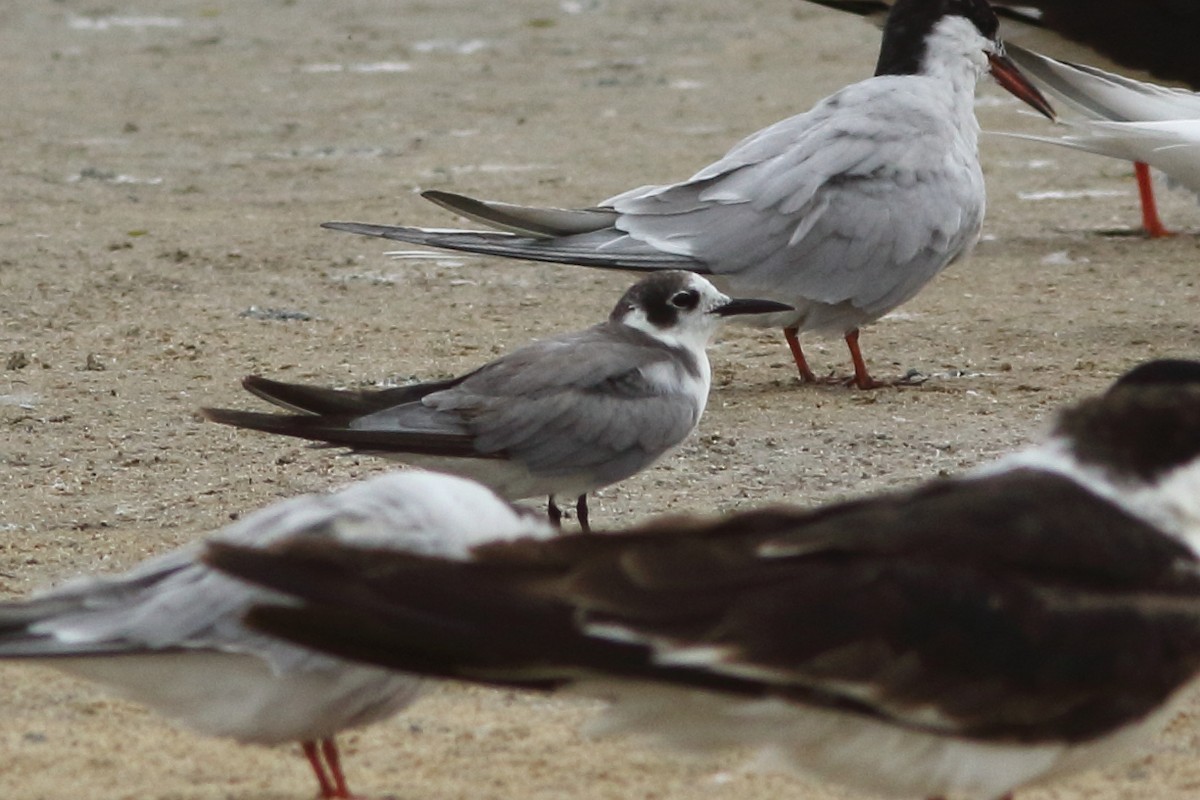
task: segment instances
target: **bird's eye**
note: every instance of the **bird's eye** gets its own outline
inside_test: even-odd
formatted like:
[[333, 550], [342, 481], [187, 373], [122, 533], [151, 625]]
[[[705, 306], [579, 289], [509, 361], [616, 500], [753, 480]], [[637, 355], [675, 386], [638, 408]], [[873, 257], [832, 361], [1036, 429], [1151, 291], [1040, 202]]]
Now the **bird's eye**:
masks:
[[670, 304], [678, 308], [685, 309], [693, 309], [698, 305], [699, 299], [699, 293], [694, 290], [689, 290], [685, 291], [681, 291], [672, 296], [670, 300]]

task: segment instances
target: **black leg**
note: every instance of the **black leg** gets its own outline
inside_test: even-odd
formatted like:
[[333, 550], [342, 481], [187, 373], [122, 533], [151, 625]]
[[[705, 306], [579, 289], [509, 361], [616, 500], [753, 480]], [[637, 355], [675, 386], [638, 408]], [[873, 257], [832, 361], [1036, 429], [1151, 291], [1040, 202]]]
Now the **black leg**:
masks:
[[555, 503], [553, 496], [548, 498], [547, 512], [549, 520], [556, 528], [561, 528], [562, 513]]
[[583, 532], [590, 533], [589, 516], [586, 494], [581, 494], [577, 500], [576, 506], [577, 518]]

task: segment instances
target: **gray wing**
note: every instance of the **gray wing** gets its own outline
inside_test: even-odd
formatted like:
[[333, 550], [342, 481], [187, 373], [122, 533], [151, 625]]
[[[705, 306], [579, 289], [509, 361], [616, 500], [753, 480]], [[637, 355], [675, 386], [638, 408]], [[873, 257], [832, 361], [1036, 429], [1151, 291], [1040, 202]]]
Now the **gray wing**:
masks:
[[[111, 576], [78, 578], [27, 600], [0, 604], [0, 658], [48, 658], [67, 656], [141, 653], [177, 649], [208, 649], [257, 655], [282, 671], [327, 663], [330, 659], [247, 630], [240, 620], [250, 606], [281, 597], [220, 574], [198, 560], [202, 546], [196, 543], [149, 560], [127, 572]], [[259, 548], [287, 539], [321, 539], [463, 558], [469, 546], [486, 537], [522, 534], [545, 535], [542, 522], [531, 520], [483, 487], [451, 476], [413, 472], [380, 476], [329, 495], [306, 495], [288, 500], [249, 515], [215, 535], [214, 540]]]
[[869, 314], [882, 314], [916, 292], [925, 282], [973, 245], [983, 219], [984, 195], [974, 142], [961, 137], [931, 91], [926, 98], [911, 90], [913, 80], [897, 81], [884, 77], [846, 87], [805, 114], [785, 120], [747, 138], [720, 160], [679, 185], [638, 189], [606, 201], [621, 214], [615, 225], [651, 247], [701, 260], [716, 275], [730, 275], [730, 286], [740, 294], [812, 300], [832, 304], [848, 301]]
[[[604, 482], [619, 480], [648, 465], [685, 438], [699, 420], [708, 386], [687, 354], [674, 354], [637, 333], [605, 324], [577, 333], [534, 342], [480, 369], [452, 388], [428, 396], [424, 402], [433, 412], [456, 415], [472, 432], [475, 449], [482, 455], [503, 453], [540, 475], [593, 469]], [[385, 427], [395, 422], [387, 411], [358, 420], [362, 428]], [[689, 381], [700, 387], [696, 393], [685, 390]]]

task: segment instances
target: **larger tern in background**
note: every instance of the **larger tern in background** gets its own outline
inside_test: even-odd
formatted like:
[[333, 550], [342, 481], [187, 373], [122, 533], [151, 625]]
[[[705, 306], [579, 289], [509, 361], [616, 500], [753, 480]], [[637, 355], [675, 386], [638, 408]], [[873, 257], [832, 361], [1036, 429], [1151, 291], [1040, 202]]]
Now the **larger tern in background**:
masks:
[[458, 213], [507, 232], [452, 231], [339, 222], [325, 223], [328, 228], [431, 246], [491, 255], [627, 270], [682, 269], [707, 274], [735, 293], [779, 299], [796, 310], [754, 318], [754, 324], [782, 327], [803, 381], [817, 381], [801, 350], [799, 331], [843, 334], [854, 364], [855, 382], [861, 389], [881, 385], [870, 376], [858, 345], [858, 327], [876, 320], [912, 297], [947, 266], [970, 251], [979, 236], [985, 205], [984, 183], [977, 150], [978, 125], [973, 111], [975, 83], [989, 69], [1003, 87], [1052, 118], [1050, 105], [1003, 54], [994, 13], [984, 0], [900, 0], [887, 20], [875, 77], [842, 89], [808, 111], [750, 135], [719, 160], [680, 184], [640, 187], [584, 209], [529, 208], [429, 190], [423, 196]]
[[1200, 673], [1200, 363], [1157, 362], [1128, 373], [1111, 391], [1063, 412], [1049, 441], [963, 477], [810, 511], [781, 509], [744, 512], [715, 522], [664, 520], [620, 535], [505, 542], [476, 548], [469, 562], [368, 552], [324, 542], [282, 542], [268, 552], [220, 547], [209, 562], [298, 598], [301, 605], [254, 610], [248, 624], [294, 641], [376, 665], [507, 686], [580, 691], [612, 700], [607, 731], [639, 731], [695, 748], [745, 747], [776, 757], [777, 764], [882, 795], [996, 800], [1022, 786], [1119, 761], [1168, 723]]
[[680, 443], [697, 426], [707, 401], [712, 375], [705, 350], [723, 319], [740, 314], [787, 311], [790, 306], [767, 300], [729, 299], [702, 277], [683, 271], [646, 276], [623, 295], [606, 322], [584, 330], [538, 340], [458, 378], [381, 390], [349, 391], [280, 383], [251, 375], [243, 386], [259, 397], [300, 414], [287, 415], [204, 408], [208, 419], [238, 427], [295, 436], [475, 478], [511, 500], [548, 494], [550, 517], [559, 522], [556, 495], [576, 498], [579, 523], [588, 529], [586, 493], [632, 476], [648, 467]]
[[[354, 664], [290, 645], [245, 629], [240, 618], [253, 605], [280, 597], [221, 575], [197, 560], [202, 547], [198, 543], [152, 559], [123, 574], [79, 578], [25, 600], [0, 603], [0, 659], [28, 660], [102, 683], [202, 733], [266, 745], [300, 741], [318, 779], [322, 798], [350, 798], [334, 739], [336, 732], [380, 721], [407, 706], [420, 693], [421, 678]], [[252, 548], [305, 539], [458, 558], [486, 538], [552, 536], [553, 528], [526, 511], [517, 510], [483, 487], [457, 477], [412, 471], [383, 475], [327, 495], [307, 495], [281, 502], [247, 516], [214, 535], [215, 540]]]

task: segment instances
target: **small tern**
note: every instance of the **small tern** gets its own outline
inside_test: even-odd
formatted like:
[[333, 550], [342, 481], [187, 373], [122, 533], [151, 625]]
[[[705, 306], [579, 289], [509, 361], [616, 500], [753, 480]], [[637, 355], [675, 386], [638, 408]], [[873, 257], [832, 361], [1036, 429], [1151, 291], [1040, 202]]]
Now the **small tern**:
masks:
[[611, 700], [604, 731], [647, 733], [688, 748], [752, 748], [785, 767], [862, 790], [894, 796], [999, 799], [1024, 786], [1118, 761], [1166, 724], [1200, 676], [1200, 362], [1156, 363], [1134, 370], [1105, 394], [1063, 411], [1048, 441], [961, 477], [812, 510], [779, 508], [736, 513], [712, 522], [671, 518], [616, 535], [505, 542], [476, 547], [469, 562], [368, 551], [323, 541], [281, 542], [269, 551], [214, 544], [208, 563], [293, 597], [297, 604], [256, 608], [246, 624], [294, 642], [379, 666], [495, 685], [581, 692]]
[[844, 88], [806, 112], [775, 124], [744, 139], [718, 161], [678, 184], [638, 187], [585, 209], [533, 208], [474, 199], [441, 191], [424, 191], [423, 197], [500, 232], [461, 231], [332, 222], [326, 228], [480, 254], [634, 271], [681, 269], [708, 275], [734, 293], [777, 299], [794, 307], [794, 311], [744, 318], [752, 324], [782, 328], [803, 381], [817, 381], [797, 339], [801, 330], [843, 335], [854, 365], [854, 383], [862, 389], [884, 385], [870, 377], [858, 344], [859, 330], [913, 297], [943, 269], [969, 252], [978, 238], [984, 216], [985, 190], [977, 149], [978, 126], [973, 107], [976, 81], [988, 71], [1010, 92], [1052, 118], [1051, 106], [1006, 57], [997, 35], [998, 21], [985, 0], [900, 0], [888, 18], [875, 77]]
[[298, 413], [288, 415], [204, 408], [206, 418], [228, 425], [303, 438], [477, 479], [509, 499], [549, 496], [548, 511], [555, 524], [562, 518], [555, 496], [575, 497], [579, 524], [588, 530], [587, 493], [627, 478], [648, 467], [682, 442], [699, 422], [707, 401], [712, 376], [705, 349], [723, 320], [735, 315], [786, 312], [791, 307], [769, 300], [730, 299], [701, 276], [675, 270], [645, 277], [624, 294], [606, 321], [585, 330], [538, 340], [458, 378], [381, 390], [349, 391], [280, 383], [252, 375], [242, 382], [246, 389], [265, 400]]
[[1200, 94], [1184, 89], [1166, 87], [1125, 77], [1090, 66], [1057, 60], [1031, 50], [1011, 46], [1010, 55], [1040, 86], [1088, 119], [1066, 122], [1073, 132], [1057, 137], [1011, 134], [1019, 138], [1044, 142], [1133, 162], [1137, 172], [1144, 228], [1152, 238], [1171, 234], [1159, 219], [1147, 166], [1153, 166], [1167, 175], [1169, 182], [1200, 195]]
[[[0, 603], [0, 659], [32, 661], [101, 683], [204, 734], [264, 745], [300, 742], [318, 780], [321, 798], [350, 798], [334, 738], [337, 732], [383, 720], [412, 703], [422, 687], [421, 678], [352, 663], [281, 642], [244, 628], [240, 618], [251, 606], [282, 597], [224, 576], [197, 560], [203, 546], [195, 544], [147, 561], [123, 574], [78, 578], [25, 600]], [[548, 536], [554, 531], [539, 518], [511, 506], [480, 485], [453, 476], [411, 471], [381, 475], [327, 495], [307, 495], [283, 501], [245, 517], [214, 535], [211, 540], [249, 548], [268, 548], [278, 541], [320, 540], [387, 550], [464, 558], [471, 546], [488, 538]]]
[[[1029, 60], [1021, 58], [1017, 46], [1059, 54], [1070, 49], [1090, 54], [1087, 60], [1106, 59], [1126, 70], [1137, 70], [1142, 80], [1152, 78], [1179, 82], [1200, 90], [1200, 48], [1195, 47], [1195, 32], [1200, 29], [1200, 4], [1191, 0], [1014, 0], [1008, 2], [991, 2], [1003, 22], [1007, 50], [1015, 63], [1036, 79]], [[1152, 238], [1171, 235], [1159, 218], [1147, 163], [1130, 158], [1134, 162], [1145, 232]], [[881, 25], [894, 0], [809, 0], [819, 4], [867, 17]], [[1108, 116], [1103, 112], [1096, 118], [1122, 122], [1162, 121], [1154, 107], [1149, 116]], [[1098, 136], [1106, 141], [1100, 147], [1118, 147], [1110, 141], [1138, 136], [1134, 133], [1117, 133]], [[1127, 79], [1110, 76], [1119, 82]]]

